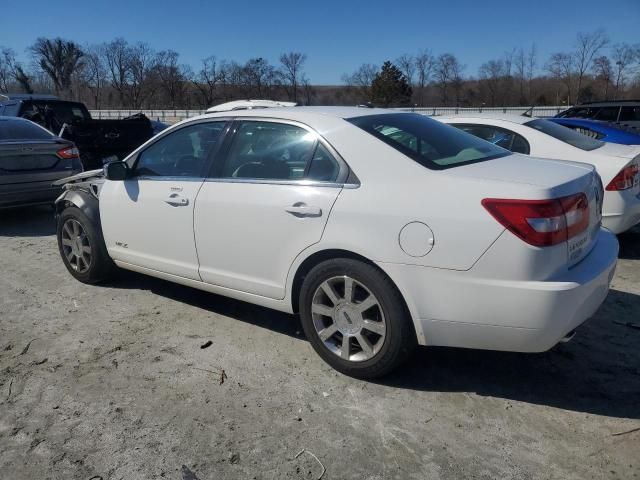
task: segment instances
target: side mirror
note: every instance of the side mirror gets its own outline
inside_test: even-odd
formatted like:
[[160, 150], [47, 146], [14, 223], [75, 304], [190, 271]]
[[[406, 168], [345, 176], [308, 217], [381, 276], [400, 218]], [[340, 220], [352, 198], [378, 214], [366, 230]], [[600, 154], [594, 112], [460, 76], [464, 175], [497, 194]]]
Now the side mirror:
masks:
[[113, 162], [110, 162], [103, 166], [106, 180], [117, 181], [121, 181], [126, 179], [129, 175], [129, 168], [126, 162], [117, 161]]

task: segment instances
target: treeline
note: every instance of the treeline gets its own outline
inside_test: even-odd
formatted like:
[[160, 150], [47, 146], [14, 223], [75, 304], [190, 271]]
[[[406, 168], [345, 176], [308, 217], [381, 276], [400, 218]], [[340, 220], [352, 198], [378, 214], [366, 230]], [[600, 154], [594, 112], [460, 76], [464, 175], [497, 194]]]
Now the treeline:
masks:
[[514, 106], [574, 104], [585, 101], [632, 98], [640, 98], [640, 46], [625, 43], [612, 45], [603, 29], [588, 33], [578, 33], [573, 50], [554, 53], [547, 59], [540, 59], [535, 45], [525, 48], [515, 48], [482, 64], [475, 75], [467, 74], [467, 67], [452, 53], [435, 54], [428, 50], [402, 55], [381, 65], [365, 64], [342, 76], [343, 85], [325, 86], [312, 84], [305, 71], [307, 55], [295, 51], [282, 53], [276, 65], [259, 56], [243, 62], [207, 57], [196, 67], [182, 63], [178, 52], [171, 50], [156, 51], [146, 43], [130, 43], [121, 37], [102, 44], [82, 46], [75, 42], [59, 38], [38, 38], [28, 50], [29, 63], [18, 62], [15, 50], [0, 46], [0, 92], [52, 93], [65, 98], [82, 101], [94, 109], [204, 108], [230, 100], [246, 98], [264, 98], [295, 101], [301, 104], [325, 104], [348, 105], [368, 102], [383, 106]]

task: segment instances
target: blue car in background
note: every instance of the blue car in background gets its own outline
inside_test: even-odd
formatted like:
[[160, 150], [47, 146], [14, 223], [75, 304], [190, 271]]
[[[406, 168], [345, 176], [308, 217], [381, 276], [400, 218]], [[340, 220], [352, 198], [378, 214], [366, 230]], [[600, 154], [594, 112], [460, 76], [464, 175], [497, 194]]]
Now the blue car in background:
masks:
[[592, 138], [606, 142], [629, 145], [640, 145], [640, 130], [633, 127], [627, 127], [600, 121], [578, 118], [559, 118], [555, 117], [546, 119], [572, 129]]

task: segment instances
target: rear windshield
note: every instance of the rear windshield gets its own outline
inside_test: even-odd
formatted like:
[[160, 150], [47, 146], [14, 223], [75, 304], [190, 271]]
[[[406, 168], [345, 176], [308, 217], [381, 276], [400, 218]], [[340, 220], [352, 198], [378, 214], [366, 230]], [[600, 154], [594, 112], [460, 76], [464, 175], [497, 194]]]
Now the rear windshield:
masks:
[[44, 129], [28, 121], [22, 120], [11, 120], [0, 120], [0, 140], [36, 140], [49, 139], [53, 137], [53, 135]]
[[590, 138], [580, 133], [569, 128], [547, 120], [540, 119], [536, 119], [525, 123], [525, 125], [535, 129], [582, 150], [589, 151], [594, 150], [601, 147], [604, 143], [600, 141]]
[[395, 114], [384, 114], [356, 117], [346, 120], [377, 138], [424, 166], [431, 169], [444, 169], [510, 155], [509, 151], [478, 138], [472, 135], [419, 114], [409, 113], [399, 113]]
[[25, 116], [44, 117], [46, 120], [52, 113], [53, 119], [61, 125], [65, 123], [71, 124], [75, 120], [88, 120], [91, 118], [89, 112], [83, 104], [74, 102], [48, 101], [41, 100], [36, 101], [24, 101], [21, 111], [21, 116]]

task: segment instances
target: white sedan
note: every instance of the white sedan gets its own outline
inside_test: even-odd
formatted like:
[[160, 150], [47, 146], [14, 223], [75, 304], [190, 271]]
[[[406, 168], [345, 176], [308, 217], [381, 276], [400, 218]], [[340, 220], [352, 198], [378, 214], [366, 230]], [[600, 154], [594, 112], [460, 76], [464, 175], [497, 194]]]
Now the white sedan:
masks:
[[517, 153], [529, 154], [536, 157], [575, 161], [594, 165], [601, 177], [605, 186], [603, 213], [603, 225], [614, 233], [622, 233], [640, 222], [640, 147], [601, 142], [588, 137], [565, 127], [543, 119], [511, 115], [481, 114], [459, 114], [461, 115], [433, 117], [440, 121], [455, 126], [497, 145]]
[[306, 337], [322, 358], [339, 371], [363, 378], [379, 377], [395, 368], [417, 344], [529, 352], [543, 351], [572, 336], [574, 329], [588, 319], [605, 299], [616, 263], [618, 246], [615, 236], [600, 227], [602, 187], [593, 166], [537, 159], [515, 154], [422, 115], [358, 108], [295, 108], [247, 110], [208, 114], [176, 124], [137, 149], [125, 161], [107, 164], [102, 179], [99, 171], [85, 173], [71, 180], [57, 203], [57, 236], [62, 259], [69, 272], [80, 281], [93, 284], [105, 279], [116, 266], [286, 312], [299, 312]]

